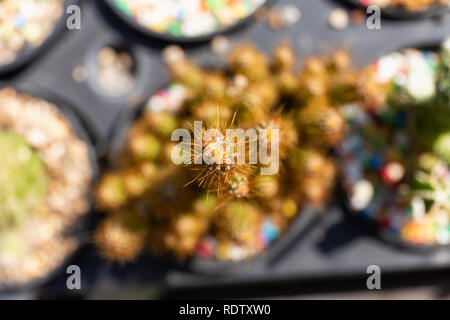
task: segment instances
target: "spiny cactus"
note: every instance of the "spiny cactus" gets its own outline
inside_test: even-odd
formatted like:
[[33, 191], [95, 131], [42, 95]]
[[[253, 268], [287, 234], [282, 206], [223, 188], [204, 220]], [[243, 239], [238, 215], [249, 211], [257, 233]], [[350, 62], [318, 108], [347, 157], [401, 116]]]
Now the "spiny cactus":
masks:
[[129, 141], [130, 141], [129, 146], [131, 154], [136, 160], [150, 161], [154, 161], [157, 157], [161, 155], [162, 151], [162, 146], [158, 138], [152, 134], [138, 130], [135, 130], [132, 134]]
[[[193, 178], [192, 182], [207, 190], [219, 193], [225, 188], [231, 185], [234, 179], [238, 176], [247, 176], [252, 169], [251, 165], [245, 163], [239, 164], [237, 159], [242, 156], [245, 156], [247, 148], [241, 148], [240, 144], [231, 140], [231, 138], [213, 137], [213, 138], [202, 141], [201, 147], [203, 160], [203, 163], [198, 165], [194, 162], [190, 166], [195, 173], [195, 177]], [[231, 147], [235, 151], [230, 154]], [[240, 150], [244, 150], [242, 155]]]
[[173, 79], [177, 81], [189, 89], [189, 95], [193, 96], [199, 93], [203, 87], [205, 78], [204, 77], [204, 72], [193, 63], [185, 59], [181, 59], [169, 64], [170, 73]]
[[278, 141], [279, 153], [280, 158], [285, 158], [287, 154], [293, 150], [297, 146], [299, 142], [299, 133], [296, 127], [295, 121], [288, 116], [275, 113], [266, 116], [262, 119], [257, 122], [255, 127], [259, 130], [267, 130], [267, 139], [267, 143], [268, 151], [271, 152], [272, 140], [272, 134], [275, 129], [279, 131]]
[[179, 260], [184, 260], [191, 255], [196, 248], [199, 241], [204, 234], [208, 225], [208, 221], [197, 215], [190, 213], [182, 213], [172, 220], [168, 230], [167, 231], [164, 236], [164, 244], [166, 250], [173, 253]]
[[108, 210], [116, 209], [120, 207], [125, 204], [128, 200], [128, 194], [127, 194], [124, 182], [120, 174], [111, 172], [107, 172], [102, 178], [96, 189], [96, 198], [98, 206], [103, 209]]
[[313, 144], [324, 145], [329, 146], [334, 144], [342, 138], [345, 128], [345, 122], [342, 116], [338, 110], [332, 107], [320, 105], [319, 106], [311, 105], [299, 111], [298, 116], [298, 123], [302, 138], [303, 138]]
[[294, 51], [290, 45], [286, 43], [283, 43], [276, 48], [273, 53], [272, 58], [272, 67], [275, 72], [279, 73], [281, 72], [292, 71], [293, 68], [296, 62], [296, 55]]
[[261, 221], [261, 215], [258, 207], [250, 203], [242, 201], [232, 201], [224, 206], [223, 210], [218, 215], [218, 219], [216, 219], [219, 234], [222, 234], [226, 237], [243, 244], [248, 244], [252, 245], [255, 240], [255, 235], [258, 235]]
[[106, 218], [97, 229], [94, 236], [94, 242], [103, 256], [109, 260], [116, 261], [123, 263], [133, 261], [141, 252], [145, 246], [148, 229], [144, 220], [135, 212], [128, 210], [119, 211]]
[[240, 45], [235, 47], [231, 53], [229, 57], [229, 64], [233, 72], [237, 74], [241, 74], [248, 78], [248, 80], [252, 82], [267, 78], [269, 75], [269, 66], [268, 59], [251, 44], [247, 44], [245, 45]]
[[233, 115], [233, 109], [229, 105], [225, 104], [220, 104], [211, 100], [204, 100], [194, 106], [192, 111], [194, 119], [202, 119], [205, 123], [209, 125], [213, 125], [217, 123], [217, 122], [222, 123], [230, 123], [232, 119]]
[[[294, 70], [297, 61], [290, 45], [283, 44], [275, 49], [270, 59], [251, 45], [238, 45], [228, 57], [229, 71], [203, 70], [184, 57], [168, 63], [171, 76], [187, 93], [180, 105], [173, 108], [176, 112], [172, 114], [163, 111], [159, 114], [147, 109], [130, 129], [126, 146], [113, 171], [105, 174], [97, 189], [97, 199], [102, 208], [113, 211], [133, 211], [146, 218], [142, 221], [148, 230], [148, 247], [159, 253], [170, 253], [181, 261], [197, 253], [205, 257], [223, 260], [241, 260], [258, 253], [282, 234], [304, 203], [309, 202], [322, 206], [329, 196], [334, 182], [334, 164], [325, 155], [331, 146], [342, 136], [343, 122], [337, 109], [330, 107], [331, 78], [336, 78], [339, 73], [344, 79], [347, 72], [347, 55], [340, 53], [329, 59], [311, 58], [299, 77]], [[191, 141], [173, 142], [168, 138], [175, 124], [191, 133]], [[170, 155], [190, 150], [190, 163], [176, 165], [171, 162]], [[256, 136], [246, 136], [244, 140], [228, 135], [229, 128], [255, 131]], [[128, 261], [134, 256], [125, 250], [123, 258], [114, 254], [104, 254], [109, 260]], [[118, 225], [107, 221], [99, 227], [99, 234], [107, 234]], [[261, 175], [261, 170], [274, 163], [278, 161], [278, 171], [271, 175]], [[261, 142], [266, 142], [268, 157], [273, 156], [268, 163], [261, 161]], [[296, 154], [303, 151], [305, 157], [291, 164]], [[98, 241], [102, 253], [109, 245]], [[202, 121], [202, 128], [195, 127], [194, 120]], [[258, 149], [251, 148], [253, 142], [258, 142]], [[313, 87], [315, 82], [320, 84], [320, 91]], [[335, 90], [338, 97], [344, 91]], [[170, 88], [163, 93], [170, 96]], [[214, 129], [216, 135], [207, 135]]]

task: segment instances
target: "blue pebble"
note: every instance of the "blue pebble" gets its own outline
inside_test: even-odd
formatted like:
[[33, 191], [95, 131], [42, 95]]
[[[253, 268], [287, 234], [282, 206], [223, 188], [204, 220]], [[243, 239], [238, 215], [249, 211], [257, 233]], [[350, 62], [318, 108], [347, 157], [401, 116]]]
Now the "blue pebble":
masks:
[[264, 221], [262, 227], [262, 234], [269, 244], [270, 243], [277, 239], [279, 235], [279, 231], [278, 226], [271, 221]]
[[16, 29], [20, 29], [24, 27], [26, 25], [27, 21], [27, 19], [23, 16], [20, 14], [16, 14], [13, 19], [13, 24]]
[[368, 160], [368, 165], [372, 168], [377, 169], [381, 169], [383, 162], [382, 157], [381, 157], [378, 155], [372, 155]]

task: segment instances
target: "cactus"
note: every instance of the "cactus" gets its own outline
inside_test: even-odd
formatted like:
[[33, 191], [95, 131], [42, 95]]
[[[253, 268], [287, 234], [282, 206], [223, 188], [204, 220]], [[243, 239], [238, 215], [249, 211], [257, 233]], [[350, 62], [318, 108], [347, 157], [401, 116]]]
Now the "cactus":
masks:
[[243, 244], [252, 244], [252, 243], [258, 235], [261, 221], [261, 215], [259, 209], [254, 205], [244, 201], [232, 201], [223, 208], [222, 213], [219, 213], [215, 222], [219, 230], [218, 233], [226, 237]]
[[228, 105], [215, 102], [211, 100], [205, 100], [193, 106], [193, 115], [195, 119], [201, 119], [209, 125], [217, 124], [217, 122], [222, 123], [229, 123], [232, 119], [233, 115], [233, 111]]
[[450, 132], [446, 132], [442, 134], [436, 139], [436, 140], [433, 146], [433, 150], [437, 156], [438, 156], [448, 164], [450, 165]]
[[251, 45], [247, 44], [248, 45], [240, 45], [235, 47], [231, 53], [229, 57], [229, 64], [234, 73], [246, 76], [251, 82], [261, 80], [269, 76], [269, 68], [267, 59], [264, 55]]
[[278, 97], [278, 91], [275, 82], [271, 79], [266, 79], [250, 84], [241, 97], [242, 105], [247, 108], [251, 110], [257, 109], [261, 109], [265, 111], [269, 111], [273, 107], [277, 101]]
[[117, 212], [105, 219], [97, 229], [94, 236], [94, 242], [97, 246], [102, 256], [111, 261], [123, 263], [135, 260], [137, 256], [141, 253], [145, 246], [148, 229], [144, 220], [134, 212], [126, 208], [125, 210]]
[[164, 244], [166, 249], [171, 252], [180, 260], [184, 260], [192, 254], [195, 250], [201, 237], [202, 237], [207, 227], [207, 221], [201, 217], [191, 213], [181, 213], [178, 217], [173, 220], [167, 232], [164, 237]]
[[128, 197], [122, 176], [120, 174], [116, 173], [109, 172], [102, 177], [100, 182], [97, 187], [96, 192], [96, 200], [99, 207], [103, 209], [108, 210], [116, 209], [124, 205], [128, 201]]
[[321, 205], [327, 200], [333, 188], [336, 175], [336, 168], [333, 162], [326, 156], [322, 153], [316, 150], [308, 148], [304, 148], [294, 152], [289, 160], [290, 166], [295, 169], [296, 174], [293, 178], [294, 183], [298, 186], [299, 190], [296, 196], [301, 198], [314, 205]]
[[125, 171], [123, 175], [123, 182], [125, 189], [126, 193], [132, 197], [138, 197], [142, 195], [149, 187], [149, 182], [148, 178], [144, 175], [142, 175], [140, 171], [132, 168]]
[[155, 160], [161, 154], [162, 148], [160, 141], [157, 137], [149, 133], [143, 132], [139, 130], [132, 133], [129, 139], [129, 146], [131, 154], [136, 160]]
[[0, 131], [0, 152], [2, 155], [0, 161], [0, 229], [13, 227], [24, 221], [36, 208], [44, 199], [46, 192], [49, 178], [48, 178], [45, 166], [39, 156], [27, 143], [21, 136], [12, 132], [4, 131]]
[[319, 106], [311, 105], [299, 111], [298, 116], [298, 123], [302, 138], [313, 144], [325, 145], [327, 146], [332, 145], [339, 141], [342, 137], [345, 129], [345, 122], [339, 111], [332, 107], [320, 105]]
[[170, 137], [173, 131], [178, 128], [178, 124], [177, 120], [175, 116], [167, 112], [147, 112], [144, 116], [144, 120], [145, 124], [148, 129], [153, 131], [153, 132], [161, 137], [166, 139]]
[[188, 88], [190, 95], [194, 96], [200, 92], [203, 87], [204, 83], [204, 72], [192, 62], [186, 59], [180, 59], [169, 64], [169, 67], [172, 78]]
[[[195, 176], [192, 181], [196, 183], [199, 187], [206, 188], [207, 190], [220, 192], [230, 184], [231, 186], [232, 178], [238, 176], [247, 176], [252, 167], [246, 162], [241, 164], [237, 161], [241, 157], [245, 157], [248, 149], [246, 141], [237, 141], [227, 135], [227, 128], [213, 127], [211, 128], [203, 128], [204, 131], [198, 139], [199, 145], [193, 144], [192, 149], [192, 162], [189, 166], [195, 172]], [[202, 151], [201, 156], [203, 160], [201, 164], [196, 164], [196, 151], [198, 147]], [[204, 133], [211, 129], [217, 130], [217, 135], [209, 136]], [[194, 136], [199, 134], [194, 132]], [[228, 152], [234, 152], [231, 154]]]
[[[295, 72], [296, 57], [290, 46], [283, 44], [275, 49], [271, 60], [251, 45], [238, 45], [228, 57], [229, 69], [225, 72], [214, 70], [203, 70], [185, 58], [168, 63], [172, 78], [187, 90], [187, 96], [175, 115], [166, 112], [156, 113], [147, 109], [131, 128], [125, 149], [112, 171], [105, 174], [96, 190], [100, 206], [113, 212], [97, 230], [96, 242], [106, 258], [115, 261], [130, 261], [141, 251], [141, 237], [118, 222], [122, 212], [134, 212], [145, 219], [140, 220], [149, 236], [146, 246], [159, 253], [169, 253], [181, 261], [199, 252], [205, 256], [222, 260], [241, 260], [260, 252], [280, 235], [306, 201], [321, 205], [328, 199], [335, 179], [335, 166], [325, 154], [341, 137], [344, 126], [338, 110], [329, 106], [333, 79], [341, 77], [333, 94], [340, 98], [352, 90], [352, 77], [347, 77], [347, 55], [340, 53], [329, 59], [310, 58], [299, 78]], [[261, 134], [267, 129], [267, 135], [254, 138], [259, 142], [267, 141], [267, 155], [274, 155], [274, 129], [279, 131], [279, 172], [269, 176], [260, 175], [260, 169], [268, 166], [260, 160], [260, 149], [250, 148], [250, 136], [244, 142], [227, 135], [227, 129], [253, 129]], [[171, 162], [172, 151], [180, 145], [168, 140], [175, 125], [190, 130], [192, 140], [185, 145], [191, 152], [191, 163], [177, 166]], [[130, 237], [131, 244], [140, 243], [129, 250], [104, 239], [116, 227], [120, 236]], [[193, 124], [192, 120], [201, 120], [203, 125], [200, 132]], [[221, 134], [209, 136], [205, 133], [212, 129]], [[243, 164], [236, 161], [242, 156], [246, 157]], [[195, 161], [200, 155], [203, 161], [199, 164]], [[250, 164], [249, 158], [258, 160]]]
[[278, 46], [277, 46], [273, 53], [272, 58], [272, 66], [275, 72], [284, 72], [292, 70], [295, 64], [296, 60], [296, 55], [292, 48], [289, 44], [284, 43]]
[[266, 115], [264, 119], [258, 122], [255, 127], [259, 130], [260, 129], [267, 130], [267, 141], [268, 151], [271, 152], [272, 140], [272, 134], [274, 129], [279, 130], [279, 154], [280, 158], [285, 158], [287, 154], [293, 150], [297, 146], [299, 142], [299, 134], [295, 126], [295, 122], [287, 116], [280, 114], [272, 114], [270, 115]]
[[204, 85], [204, 98], [209, 99], [213, 101], [222, 102], [226, 99], [227, 93], [227, 81], [224, 75], [220, 73], [214, 72], [210, 72], [205, 74]]
[[299, 90], [300, 82], [297, 76], [293, 73], [289, 71], [283, 71], [285, 72], [281, 72], [277, 75], [275, 80], [278, 88], [281, 94], [289, 96], [294, 94]]

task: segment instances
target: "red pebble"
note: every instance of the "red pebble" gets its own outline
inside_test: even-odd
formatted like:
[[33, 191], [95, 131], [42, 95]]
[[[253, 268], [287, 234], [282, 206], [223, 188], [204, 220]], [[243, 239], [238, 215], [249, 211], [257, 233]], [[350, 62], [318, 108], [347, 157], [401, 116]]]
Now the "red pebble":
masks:
[[197, 254], [202, 257], [209, 258], [211, 258], [214, 254], [215, 247], [213, 243], [209, 241], [203, 241], [199, 243], [197, 247]]

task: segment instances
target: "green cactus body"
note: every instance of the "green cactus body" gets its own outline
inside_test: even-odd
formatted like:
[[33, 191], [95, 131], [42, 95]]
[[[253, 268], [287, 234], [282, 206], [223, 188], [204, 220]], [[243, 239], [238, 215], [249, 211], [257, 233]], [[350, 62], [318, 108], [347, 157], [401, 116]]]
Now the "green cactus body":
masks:
[[433, 150], [437, 156], [438, 156], [448, 164], [450, 165], [450, 132], [447, 132], [440, 135], [435, 142], [433, 146]]
[[34, 213], [36, 208], [45, 196], [49, 179], [44, 164], [37, 153], [33, 150], [21, 136], [12, 132], [4, 131], [0, 131], [0, 163], [0, 229], [13, 227], [25, 220]]

